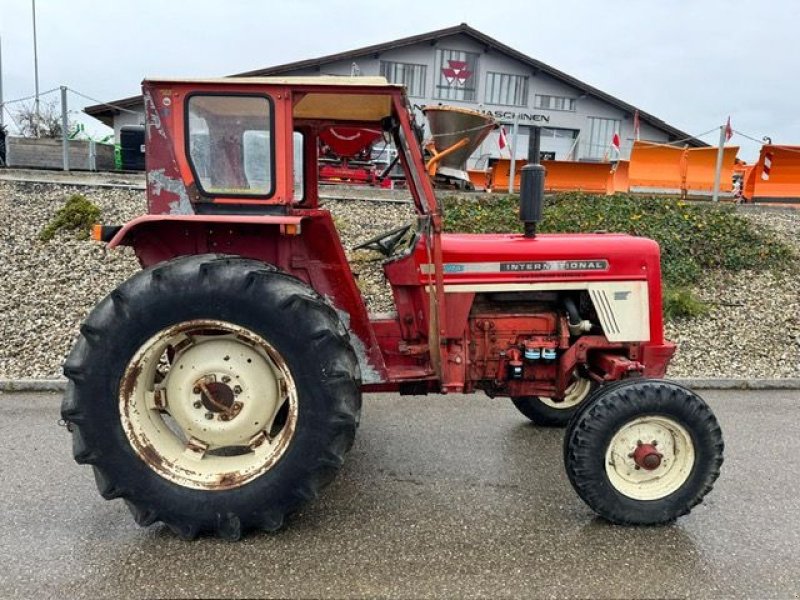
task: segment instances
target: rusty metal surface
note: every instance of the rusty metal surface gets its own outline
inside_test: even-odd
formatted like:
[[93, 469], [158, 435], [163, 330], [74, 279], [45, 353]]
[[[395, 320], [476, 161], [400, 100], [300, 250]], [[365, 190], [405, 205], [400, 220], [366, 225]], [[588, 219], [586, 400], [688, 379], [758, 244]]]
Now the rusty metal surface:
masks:
[[185, 182], [182, 178], [171, 141], [172, 133], [168, 124], [172, 119], [172, 107], [168, 95], [153, 97], [153, 90], [146, 86], [143, 90], [144, 105], [146, 113], [146, 141], [147, 147], [146, 158], [148, 211], [153, 214], [181, 214], [186, 215], [195, 213], [189, 189], [193, 189], [193, 182]]
[[[226, 322], [206, 319], [182, 322], [162, 330], [145, 343], [131, 360], [122, 377], [119, 393], [119, 407], [120, 419], [127, 438], [137, 455], [162, 477], [184, 486], [202, 489], [224, 490], [241, 486], [273, 467], [285, 452], [294, 434], [299, 410], [296, 389], [287, 363], [271, 345], [255, 333], [241, 326]], [[212, 482], [201, 479], [199, 472], [189, 470], [164, 456], [158, 450], [156, 445], [136, 423], [142, 417], [137, 414], [149, 409], [144, 404], [144, 391], [154, 385], [152, 381], [144, 382], [141, 375], [146, 367], [145, 361], [154, 359], [149, 354], [153, 348], [160, 348], [159, 355], [168, 344], [182, 336], [207, 335], [212, 332], [223, 332], [233, 335], [244, 343], [258, 349], [267, 356], [289, 384], [281, 389], [287, 391], [288, 412], [285, 425], [274, 441], [275, 445], [267, 460], [255, 469], [251, 467], [245, 470], [220, 472], [218, 477]], [[230, 406], [213, 406], [208, 409], [220, 413], [219, 418], [226, 421], [235, 416], [241, 407], [241, 403], [233, 401], [234, 393], [225, 383], [206, 383], [204, 377], [194, 385], [203, 392], [204, 401], [214, 402], [210, 387], [215, 385], [216, 394], [223, 388], [230, 392]], [[196, 452], [196, 442], [191, 438], [187, 445]], [[166, 388], [155, 392], [157, 406], [160, 397]], [[161, 423], [158, 427], [168, 431], [166, 424]], [[138, 388], [143, 384], [149, 386], [144, 390]], [[185, 338], [179, 345], [185, 344]], [[189, 402], [188, 398], [180, 400]]]
[[279, 535], [250, 535], [237, 545], [209, 538], [186, 544], [158, 524], [146, 530], [135, 526], [121, 500], [103, 502], [85, 471], [71, 460], [69, 435], [57, 425], [59, 398], [55, 395], [5, 395], [0, 398], [1, 458], [4, 484], [0, 489], [0, 546], [3, 558], [0, 581], [3, 598], [229, 597], [362, 597], [713, 598], [794, 598], [800, 586], [800, 464], [784, 460], [779, 469], [764, 468], [785, 454], [785, 436], [774, 434], [800, 418], [799, 391], [705, 392], [726, 433], [727, 465], [708, 501], [672, 527], [632, 529], [610, 526], [594, 517], [570, 489], [561, 467], [561, 432], [531, 428], [506, 400], [491, 401], [480, 396], [426, 397], [368, 396], [357, 441], [338, 479]]

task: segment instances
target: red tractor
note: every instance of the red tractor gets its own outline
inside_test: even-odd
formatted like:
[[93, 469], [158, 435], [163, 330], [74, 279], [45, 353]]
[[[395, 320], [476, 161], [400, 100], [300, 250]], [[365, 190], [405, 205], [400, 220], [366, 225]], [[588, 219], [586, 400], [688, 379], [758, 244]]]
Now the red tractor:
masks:
[[[580, 497], [604, 518], [619, 524], [659, 524], [688, 513], [707, 494], [719, 473], [723, 447], [720, 429], [708, 405], [689, 389], [661, 379], [676, 348], [663, 338], [659, 246], [651, 240], [618, 234], [536, 235], [543, 194], [543, 167], [531, 164], [523, 170], [520, 213], [526, 234], [470, 235], [442, 233], [442, 213], [426, 171], [404, 90], [379, 78], [323, 77], [144, 81], [148, 214], [121, 226], [97, 226], [94, 235], [112, 247], [132, 246], [143, 268], [99, 303], [89, 315], [63, 369], [69, 381], [61, 412], [72, 433], [75, 460], [92, 465], [103, 498], [124, 498], [140, 526], [160, 520], [185, 539], [207, 532], [236, 540], [246, 530], [277, 530], [288, 516], [317, 495], [341, 467], [358, 427], [363, 391], [409, 394], [483, 392], [510, 399], [525, 416], [542, 425], [567, 425], [563, 456], [569, 479]], [[318, 135], [333, 126], [378, 129], [394, 142], [419, 218], [412, 235], [373, 240], [390, 254], [383, 266], [396, 306], [395, 313], [369, 316], [330, 214], [318, 204]]]

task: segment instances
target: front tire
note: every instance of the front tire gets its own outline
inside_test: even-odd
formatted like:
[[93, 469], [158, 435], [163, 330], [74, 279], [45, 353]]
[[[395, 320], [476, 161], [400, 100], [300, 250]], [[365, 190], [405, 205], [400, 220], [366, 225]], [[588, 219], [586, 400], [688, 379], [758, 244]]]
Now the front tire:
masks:
[[672, 382], [657, 380], [629, 380], [598, 391], [569, 424], [564, 440], [565, 466], [569, 480], [580, 497], [599, 515], [614, 523], [626, 525], [654, 525], [668, 523], [690, 512], [712, 488], [720, 472], [724, 447], [720, 427], [708, 405], [692, 391]]
[[100, 492], [106, 499], [123, 498], [140, 526], [162, 521], [185, 539], [206, 531], [234, 540], [250, 529], [277, 530], [291, 513], [316, 496], [338, 471], [354, 437], [361, 404], [359, 367], [346, 332], [333, 308], [304, 283], [259, 261], [220, 255], [201, 255], [175, 259], [141, 271], [100, 302], [87, 319], [63, 370], [69, 381], [61, 413], [72, 429], [75, 461], [92, 465]]
[[531, 396], [512, 397], [512, 401], [515, 407], [525, 416], [537, 425], [548, 427], [565, 427], [573, 416], [597, 387], [593, 380], [576, 375], [565, 391], [565, 397], [559, 401], [550, 398]]

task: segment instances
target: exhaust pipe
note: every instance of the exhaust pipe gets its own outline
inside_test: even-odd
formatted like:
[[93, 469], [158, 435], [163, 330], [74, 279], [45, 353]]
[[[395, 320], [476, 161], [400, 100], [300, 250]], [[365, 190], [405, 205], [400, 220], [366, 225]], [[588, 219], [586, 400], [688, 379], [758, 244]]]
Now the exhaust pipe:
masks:
[[541, 129], [537, 126], [531, 128], [530, 132], [527, 164], [521, 168], [520, 177], [520, 218], [524, 225], [524, 237], [533, 238], [536, 234], [536, 225], [541, 220], [544, 197], [545, 169], [540, 163], [540, 151]]
[[529, 163], [522, 167], [520, 174], [520, 219], [524, 225], [524, 237], [529, 238], [535, 237], [537, 223], [541, 221], [544, 196], [545, 169], [542, 165]]

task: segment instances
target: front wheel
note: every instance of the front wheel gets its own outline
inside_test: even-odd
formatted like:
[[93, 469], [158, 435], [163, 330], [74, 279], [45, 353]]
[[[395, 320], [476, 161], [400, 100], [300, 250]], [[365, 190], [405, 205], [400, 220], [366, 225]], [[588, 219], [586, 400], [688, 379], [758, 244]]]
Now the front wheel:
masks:
[[569, 424], [564, 440], [565, 467], [570, 481], [579, 496], [599, 515], [614, 523], [630, 525], [651, 525], [667, 523], [690, 512], [712, 488], [720, 472], [724, 446], [719, 425], [708, 405], [690, 390], [671, 382], [656, 380], [630, 380], [599, 391]]
[[72, 430], [75, 461], [92, 464], [99, 490], [106, 499], [124, 498], [140, 526], [161, 520], [182, 537], [191, 538], [204, 531], [234, 540], [249, 529], [274, 530], [333, 478], [353, 440], [360, 408], [360, 371], [346, 331], [333, 308], [304, 283], [263, 263], [237, 257], [205, 255], [179, 258], [142, 271], [116, 289], [91, 312], [63, 369], [70, 380], [61, 410]]
[[556, 427], [565, 427], [586, 399], [590, 396], [596, 385], [591, 379], [585, 378], [576, 374], [566, 389], [563, 399], [558, 400], [546, 397], [528, 396], [512, 397], [513, 404], [520, 412], [534, 423], [541, 426]]

